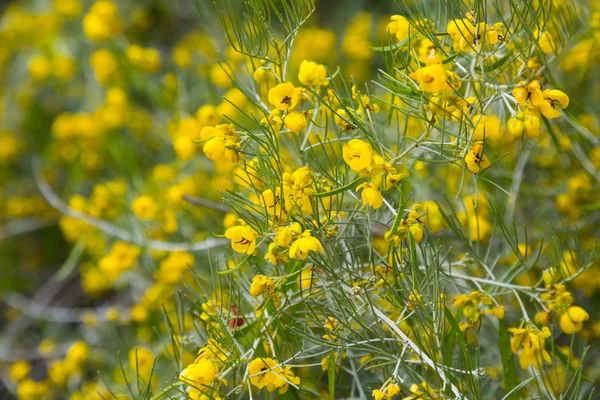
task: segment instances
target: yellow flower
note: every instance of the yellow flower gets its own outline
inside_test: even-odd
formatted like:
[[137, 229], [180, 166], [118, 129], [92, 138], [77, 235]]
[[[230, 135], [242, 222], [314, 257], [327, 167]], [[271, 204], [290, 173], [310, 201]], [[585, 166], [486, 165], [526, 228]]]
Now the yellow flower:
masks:
[[420, 243], [423, 239], [424, 235], [424, 231], [422, 225], [418, 223], [414, 223], [414, 224], [409, 225], [408, 230], [416, 243]]
[[157, 49], [151, 48], [144, 49], [142, 65], [139, 66], [142, 71], [149, 73], [155, 73], [159, 71], [161, 66], [161, 57], [160, 53]]
[[40, 82], [48, 79], [52, 71], [52, 68], [50, 60], [43, 56], [36, 56], [31, 59], [29, 66], [29, 72], [32, 78], [36, 81]]
[[564, 312], [560, 318], [560, 326], [564, 333], [568, 334], [572, 334], [580, 331], [583, 326], [583, 322], [588, 320], [590, 316], [584, 309], [578, 306], [571, 306]]
[[463, 315], [467, 318], [474, 320], [478, 320], [480, 314], [478, 308], [480, 303], [486, 304], [488, 305], [492, 303], [491, 299], [482, 293], [478, 291], [474, 291], [469, 294], [463, 294], [455, 297], [454, 300], [453, 307], [458, 308], [463, 307]]
[[538, 45], [542, 52], [547, 53], [545, 54], [551, 53], [555, 50], [556, 46], [555, 45], [554, 40], [551, 34], [547, 32], [544, 32], [540, 35], [538, 30], [536, 30], [534, 34], [535, 38], [536, 36], [538, 40]]
[[254, 298], [264, 293], [268, 294], [274, 291], [275, 285], [274, 281], [270, 278], [264, 275], [256, 275], [253, 279], [250, 289], [250, 293]]
[[276, 109], [272, 111], [270, 115], [266, 117], [261, 119], [261, 125], [263, 125], [271, 129], [275, 134], [279, 134], [282, 124], [281, 111]]
[[306, 117], [303, 113], [292, 111], [287, 114], [284, 118], [284, 123], [287, 128], [293, 133], [297, 134], [301, 130], [306, 127], [307, 123]]
[[539, 80], [534, 80], [527, 84], [528, 98], [530, 105], [534, 107], [539, 107], [545, 98], [541, 89], [541, 85]]
[[85, 342], [81, 341], [77, 341], [70, 346], [67, 352], [66, 356], [65, 361], [72, 365], [74, 368], [78, 368], [88, 361], [89, 357], [89, 347]]
[[10, 377], [13, 382], [18, 382], [22, 381], [27, 378], [31, 370], [31, 366], [29, 362], [25, 360], [21, 360], [12, 364], [10, 368]]
[[311, 61], [303, 60], [299, 67], [298, 80], [304, 85], [316, 87], [327, 86], [328, 82], [326, 78], [327, 72], [325, 66]]
[[513, 89], [512, 94], [515, 99], [519, 105], [524, 106], [526, 106], [529, 95], [529, 94], [528, 90], [524, 87], [519, 86]]
[[508, 120], [507, 125], [507, 129], [510, 134], [516, 137], [520, 137], [523, 133], [525, 129], [525, 125], [523, 121], [523, 120], [516, 118], [512, 118]]
[[254, 71], [253, 76], [254, 80], [258, 83], [261, 84], [267, 81], [273, 79], [274, 81], [274, 76], [270, 69], [264, 68], [258, 68], [258, 69]]
[[259, 358], [252, 360], [248, 367], [248, 372], [250, 376], [250, 383], [254, 386], [260, 389], [264, 387], [273, 383], [275, 376], [273, 372], [277, 365], [276, 361], [271, 358]]
[[52, 61], [52, 67], [54, 76], [61, 80], [66, 81], [70, 80], [74, 75], [76, 71], [76, 63], [74, 59], [63, 56], [56, 56]]
[[345, 162], [349, 165], [351, 169], [358, 172], [370, 166], [373, 156], [373, 152], [370, 144], [359, 139], [353, 139], [343, 146], [343, 157]]
[[365, 182], [357, 187], [356, 191], [362, 190], [361, 197], [362, 201], [362, 205], [368, 204], [370, 206], [375, 209], [380, 208], [383, 203], [383, 198], [377, 187], [371, 183], [367, 183]]
[[387, 387], [387, 394], [388, 398], [391, 398], [401, 392], [401, 388], [397, 385], [393, 383]]
[[82, 11], [82, 5], [79, 0], [53, 0], [53, 7], [56, 12], [66, 17], [70, 18], [74, 18], [80, 15]]
[[526, 109], [524, 112], [524, 125], [525, 133], [528, 137], [532, 138], [536, 138], [540, 135], [541, 131], [541, 124], [540, 111], [537, 109]]
[[310, 251], [319, 253], [323, 253], [323, 249], [322, 245], [318, 239], [311, 236], [311, 232], [309, 230], [305, 230], [301, 237], [294, 241], [290, 247], [289, 256], [291, 258], [299, 258], [303, 260], [307, 258]]
[[148, 195], [144, 195], [137, 198], [133, 201], [131, 206], [134, 213], [137, 217], [143, 220], [150, 220], [154, 218], [158, 210], [158, 208], [154, 201], [152, 197]]
[[280, 395], [286, 392], [290, 383], [297, 385], [300, 383], [300, 378], [295, 376], [292, 372], [290, 367], [278, 367], [276, 361], [270, 358], [257, 358], [250, 363], [248, 369], [250, 376], [250, 383], [254, 386], [260, 389], [266, 387], [269, 392], [277, 390]]
[[313, 268], [310, 267], [302, 269], [301, 273], [299, 277], [299, 284], [302, 292], [308, 291], [315, 287], [318, 281], [315, 273]]
[[154, 277], [158, 282], [171, 284], [179, 282], [182, 276], [194, 263], [196, 261], [193, 255], [184, 251], [172, 251], [165, 259], [161, 261], [158, 271], [154, 272]]
[[281, 211], [281, 206], [280, 189], [281, 188], [277, 187], [275, 193], [270, 189], [265, 190], [262, 194], [262, 202], [267, 209], [270, 215], [274, 216], [278, 216]]
[[121, 73], [117, 55], [106, 49], [99, 49], [90, 56], [90, 62], [93, 67], [95, 76], [98, 81], [103, 84], [109, 84], [120, 79]]
[[64, 361], [56, 360], [51, 363], [48, 367], [48, 379], [55, 385], [59, 387], [64, 387], [71, 373], [69, 364]]
[[454, 50], [459, 51], [470, 50], [470, 46], [474, 41], [475, 30], [476, 28], [472, 22], [468, 19], [464, 18], [450, 21], [447, 26], [447, 33], [452, 37]]
[[442, 64], [433, 64], [425, 67], [411, 73], [410, 77], [418, 81], [421, 89], [427, 92], [434, 93], [448, 88], [447, 79], [447, 74]]
[[404, 174], [402, 173], [389, 173], [386, 177], [386, 182], [385, 189], [388, 190], [394, 187], [404, 178]]
[[283, 173], [283, 182], [285, 205], [285, 209], [289, 212], [299, 209], [304, 213], [308, 214], [312, 212], [312, 206], [310, 200], [310, 196], [313, 192], [314, 189], [310, 188], [312, 181], [312, 175], [307, 165], [295, 171], [291, 174], [288, 172]]
[[90, 10], [90, 12], [83, 17], [83, 26], [85, 35], [91, 40], [95, 40], [97, 41], [110, 39], [111, 37], [120, 33], [122, 29], [122, 22], [119, 16], [118, 16], [116, 7], [110, 0], [97, 0]]
[[390, 19], [390, 23], [387, 25], [387, 29], [391, 36], [395, 36], [396, 40], [401, 41], [408, 39], [409, 35], [409, 30], [410, 24], [408, 20], [404, 16], [398, 15], [392, 15]]
[[207, 140], [203, 147], [203, 151], [208, 158], [214, 161], [219, 161], [225, 159], [234, 162], [238, 162], [239, 156], [236, 150], [239, 148], [238, 137], [232, 124], [223, 124], [215, 126], [204, 126], [200, 132], [200, 136], [203, 140]]
[[536, 324], [544, 326], [549, 324], [551, 319], [551, 313], [547, 311], [540, 311], [534, 316], [534, 320]]
[[220, 63], [214, 63], [209, 68], [209, 73], [210, 81], [219, 87], [224, 88], [231, 88], [232, 84], [231, 78], [235, 72], [235, 66], [231, 66], [230, 64]]
[[295, 374], [291, 371], [291, 367], [287, 366], [283, 368], [278, 368], [274, 373], [274, 378], [271, 384], [267, 385], [267, 390], [270, 392], [277, 390], [279, 394], [283, 394], [287, 391], [289, 387], [289, 383], [296, 385], [300, 385], [300, 378], [295, 376]]
[[20, 400], [33, 400], [44, 399], [48, 397], [49, 393], [49, 387], [47, 383], [35, 381], [30, 379], [27, 379], [21, 382], [20, 382], [17, 388], [17, 395]]
[[198, 356], [195, 362], [197, 362], [202, 359], [209, 359], [214, 361], [217, 360], [222, 362], [226, 361], [229, 353], [225, 348], [223, 348], [220, 342], [213, 338], [209, 338], [205, 346], [198, 350]]
[[511, 341], [511, 348], [512, 352], [519, 355], [519, 361], [521, 369], [526, 369], [532, 364], [536, 369], [540, 369], [544, 362], [551, 363], [552, 361], [550, 354], [545, 349], [545, 339], [551, 336], [548, 327], [543, 327], [541, 331], [533, 327], [529, 327], [525, 328], [510, 328], [509, 331], [514, 335]]
[[505, 307], [501, 305], [500, 306], [487, 310], [484, 311], [485, 314], [490, 314], [494, 316], [499, 319], [504, 319], [505, 311]]
[[445, 221], [437, 203], [433, 201], [426, 201], [422, 202], [422, 206], [426, 214], [420, 219], [425, 223], [426, 223], [429, 229], [432, 233], [436, 233], [440, 231], [443, 227], [445, 225]]
[[56, 345], [54, 341], [50, 339], [46, 338], [41, 341], [38, 346], [38, 350], [40, 354], [47, 355], [53, 352], [54, 352]]
[[153, 73], [157, 72], [160, 68], [161, 64], [161, 58], [160, 54], [156, 49], [150, 48], [144, 48], [138, 45], [130, 45], [126, 50], [125, 54], [129, 61], [138, 69], [144, 72], [149, 73]]
[[116, 280], [126, 270], [132, 267], [140, 254], [140, 250], [138, 247], [125, 242], [117, 241], [113, 245], [109, 253], [107, 254], [99, 260], [99, 265], [100, 269], [110, 281]]
[[129, 350], [128, 355], [129, 366], [133, 371], [137, 371], [138, 375], [146, 379], [148, 378], [153, 367], [155, 358], [150, 350], [142, 347], [137, 347]]
[[216, 107], [212, 105], [208, 104], [200, 107], [196, 112], [196, 116], [200, 124], [204, 126], [214, 126], [218, 124], [221, 119], [221, 117], [218, 112]]
[[559, 90], [545, 90], [543, 93], [544, 99], [539, 106], [541, 112], [547, 119], [551, 119], [555, 118], [560, 117], [561, 113], [559, 110], [568, 107], [569, 103], [569, 97], [563, 92]]
[[271, 263], [276, 265], [280, 264], [284, 264], [289, 261], [288, 252], [274, 242], [273, 242], [268, 245], [268, 250], [264, 258]]
[[402, 400], [409, 400], [432, 399], [436, 399], [440, 398], [439, 393], [426, 382], [422, 382], [420, 385], [416, 384], [411, 385], [409, 389], [411, 396], [406, 397]]
[[225, 233], [225, 237], [231, 240], [231, 245], [234, 251], [239, 253], [243, 253], [252, 254], [256, 247], [256, 239], [258, 235], [256, 231], [250, 227], [241, 225], [242, 226], [235, 226], [228, 229]]
[[344, 132], [349, 132], [356, 128], [350, 123], [350, 119], [347, 113], [344, 109], [337, 109], [335, 115], [334, 119], [337, 126], [341, 128]]
[[481, 44], [486, 44], [494, 45], [505, 39], [505, 25], [500, 22], [490, 26], [486, 23], [482, 22], [475, 24], [468, 18], [452, 20], [447, 27], [447, 32], [451, 35], [453, 42], [453, 47], [455, 51], [461, 51], [470, 52], [478, 50]]
[[505, 40], [506, 36], [506, 27], [502, 22], [498, 22], [491, 27], [487, 26], [485, 38], [488, 43], [493, 45]]
[[500, 121], [498, 117], [494, 115], [490, 116], [480, 115], [476, 115], [472, 117], [472, 120], [476, 125], [474, 132], [471, 139], [476, 141], [486, 139], [486, 140], [499, 138], [500, 132]]
[[199, 359], [197, 362], [189, 365], [180, 373], [179, 378], [182, 381], [197, 386], [208, 385], [214, 381], [217, 373], [217, 368], [213, 362], [207, 359]]
[[14, 133], [7, 131], [0, 131], [0, 160], [6, 162], [12, 161], [19, 155], [20, 155], [24, 147], [22, 143], [18, 137]]
[[476, 142], [466, 156], [465, 161], [469, 170], [475, 173], [479, 172], [482, 168], [484, 169], [489, 167], [490, 165], [489, 159], [487, 157], [484, 153], [484, 147], [482, 142]]
[[226, 143], [224, 139], [219, 137], [214, 137], [205, 143], [203, 147], [203, 151], [209, 160], [218, 161], [224, 158], [225, 153], [227, 149], [226, 147]]
[[285, 82], [287, 83], [282, 83], [273, 88], [269, 90], [268, 97], [269, 102], [273, 105], [278, 109], [283, 111], [293, 109], [297, 103], [299, 99], [299, 94], [291, 83]]
[[274, 242], [280, 246], [288, 246], [292, 241], [294, 235], [302, 234], [302, 230], [300, 224], [296, 222], [289, 226], [281, 228], [275, 237]]
[[372, 395], [375, 400], [381, 400], [385, 398], [385, 393], [378, 389], [374, 389], [376, 390], [373, 390]]
[[573, 298], [571, 293], [566, 290], [566, 286], [563, 284], [556, 284], [555, 280], [558, 280], [565, 276], [561, 268], [552, 267], [544, 271], [542, 277], [548, 289], [547, 292], [540, 295], [541, 299], [547, 303], [549, 311], [555, 311], [562, 314], [573, 304]]
[[464, 224], [468, 227], [471, 240], [478, 241], [487, 241], [490, 235], [493, 228], [489, 221], [480, 215], [470, 214]]

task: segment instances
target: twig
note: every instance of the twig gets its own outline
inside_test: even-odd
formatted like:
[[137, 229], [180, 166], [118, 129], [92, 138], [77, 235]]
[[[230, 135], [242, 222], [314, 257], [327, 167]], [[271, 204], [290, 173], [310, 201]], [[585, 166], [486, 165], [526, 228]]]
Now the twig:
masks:
[[182, 198], [192, 204], [206, 208], [226, 213], [232, 212], [232, 209], [225, 205], [219, 203], [204, 199], [194, 197], [186, 195], [183, 195]]
[[0, 227], [0, 241], [14, 236], [39, 230], [44, 228], [53, 226], [56, 224], [56, 220], [44, 220], [38, 217], [30, 217], [16, 220], [8, 221], [4, 226]]
[[513, 197], [508, 199], [509, 204], [506, 211], [505, 218], [506, 221], [512, 221], [515, 211], [518, 196], [524, 173], [525, 167], [533, 149], [528, 148], [521, 153], [519, 157], [514, 171], [513, 176], [512, 184], [510, 189], [510, 193], [512, 193]]
[[414, 351], [416, 355], [422, 359], [425, 364], [438, 373], [439, 377], [446, 383], [448, 383], [456, 399], [461, 399], [464, 397], [459, 390], [445, 375], [444, 370], [437, 368], [436, 364], [403, 332], [381, 311], [374, 307], [372, 309], [374, 313], [390, 327], [410, 348]]
[[[8, 293], [3, 296], [3, 301], [8, 305], [19, 310], [23, 313], [38, 320], [41, 320], [60, 323], [79, 323], [83, 321], [86, 315], [92, 313], [96, 316], [98, 321], [103, 321], [107, 320], [106, 311], [114, 307], [108, 306], [96, 308], [74, 308], [50, 306], [30, 300], [19, 294], [15, 293]], [[125, 309], [119, 309], [119, 315], [128, 315]]]
[[142, 241], [135, 238], [133, 234], [114, 225], [104, 220], [98, 219], [83, 213], [73, 210], [59, 198], [42, 176], [39, 159], [35, 157], [32, 160], [33, 177], [38, 189], [49, 204], [62, 213], [68, 216], [85, 222], [112, 236], [114, 236], [124, 241], [154, 250], [173, 251], [199, 251], [206, 250], [224, 245], [229, 242], [227, 240], [210, 238], [200, 242], [190, 243], [176, 243], [157, 240]]

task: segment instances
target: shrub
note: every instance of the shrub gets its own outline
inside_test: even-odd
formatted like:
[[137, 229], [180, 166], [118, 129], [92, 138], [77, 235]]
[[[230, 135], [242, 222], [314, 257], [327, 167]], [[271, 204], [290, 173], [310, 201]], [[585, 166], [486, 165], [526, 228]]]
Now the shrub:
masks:
[[2, 257], [0, 362], [5, 390], [22, 399], [143, 399], [308, 398], [443, 399], [594, 398], [600, 329], [596, 318], [599, 258], [598, 192], [600, 151], [596, 118], [598, 10], [593, 1], [420, 1], [347, 3], [282, 0], [147, 2], [103, 0], [33, 0], [7, 5], [0, 28], [0, 56], [3, 128], [0, 132]]

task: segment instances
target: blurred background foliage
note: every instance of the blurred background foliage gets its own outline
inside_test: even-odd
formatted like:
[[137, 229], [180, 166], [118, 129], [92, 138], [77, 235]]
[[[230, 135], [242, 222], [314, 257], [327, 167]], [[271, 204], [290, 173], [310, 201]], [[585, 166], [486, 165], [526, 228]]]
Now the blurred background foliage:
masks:
[[[200, 344], [195, 341], [200, 317], [210, 306], [208, 299], [221, 296], [229, 278], [215, 277], [214, 270], [238, 264], [242, 259], [226, 256], [228, 241], [215, 236], [234, 224], [237, 217], [223, 208], [222, 193], [244, 187], [235, 177], [234, 166], [211, 163], [191, 141], [200, 139], [199, 131], [225, 113], [234, 119], [248, 121], [239, 110], [255, 110], [241, 92], [231, 84], [228, 68], [247, 75], [246, 60], [232, 50], [216, 9], [227, 6], [220, 0], [115, 0], [119, 24], [107, 40], [92, 40], [83, 20], [95, 2], [80, 0], [20, 0], [0, 2], [0, 398], [101, 398], [112, 398], [108, 386], [120, 387], [122, 397], [149, 399], [176, 377], [181, 368], [192, 362]], [[569, 37], [562, 52], [555, 54], [547, 78], [570, 95], [569, 112], [577, 117], [586, 140], [572, 143], [565, 137], [578, 130], [570, 124], [556, 130], [556, 137], [541, 139], [540, 167], [535, 174], [525, 175], [517, 212], [523, 225], [535, 222], [529, 241], [537, 243], [556, 234], [546, 258], [546, 265], [560, 265], [564, 251], [593, 256], [599, 228], [597, 186], [600, 155], [598, 144], [598, 51], [596, 47], [600, 17], [595, 1], [577, 1], [577, 17], [565, 28]], [[386, 52], [374, 52], [370, 47], [387, 46], [390, 15], [411, 10], [411, 2], [379, 0], [317, 0], [315, 12], [299, 31], [290, 60], [290, 76], [296, 77], [300, 63], [306, 59], [326, 65], [332, 74], [339, 65], [342, 77], [352, 77], [357, 88], [380, 78], [379, 69], [387, 69]], [[416, 159], [409, 167], [415, 178], [404, 186], [407, 193], [422, 184], [432, 199], [447, 188]], [[577, 282], [577, 292], [596, 317], [600, 283], [597, 264]], [[442, 21], [463, 17], [464, 5], [461, 1], [436, 0], [418, 3]], [[136, 359], [144, 359], [144, 377], [151, 377], [152, 355], [163, 355], [153, 379], [134, 395], [125, 393], [123, 375], [139, 382]], [[52, 395], [33, 385], [19, 392], [20, 366], [34, 382], [50, 382]], [[541, 269], [519, 277], [519, 284], [530, 287], [543, 276]], [[566, 192], [585, 193], [585, 198], [569, 198], [557, 203], [555, 186]], [[155, 50], [138, 59], [129, 53], [132, 44]], [[588, 339], [598, 341], [600, 326], [595, 322], [583, 331]], [[510, 184], [514, 172], [508, 168], [493, 177]], [[324, 366], [319, 376], [306, 376], [322, 383], [331, 377]], [[457, 188], [459, 175], [446, 174], [448, 187]], [[326, 385], [314, 384], [308, 397], [326, 391]], [[199, 207], [183, 197], [199, 198], [209, 206]], [[503, 259], [508, 265], [518, 258], [519, 250]], [[183, 301], [179, 291], [200, 293]], [[472, 240], [467, 243], [481, 253], [486, 249]], [[369, 377], [367, 386], [376, 388], [378, 379]], [[139, 346], [150, 349], [142, 355], [133, 350]], [[241, 2], [232, 1], [234, 11], [243, 9]], [[597, 376], [599, 367], [591, 365], [591, 377]], [[598, 349], [592, 349], [592, 362], [598, 359]], [[572, 159], [585, 159], [583, 168]], [[275, 32], [281, 29], [280, 23], [273, 21]], [[501, 213], [511, 208], [501, 203]], [[250, 276], [240, 286], [250, 286]], [[122, 246], [123, 241], [139, 246]], [[67, 364], [51, 364], [55, 359]]]

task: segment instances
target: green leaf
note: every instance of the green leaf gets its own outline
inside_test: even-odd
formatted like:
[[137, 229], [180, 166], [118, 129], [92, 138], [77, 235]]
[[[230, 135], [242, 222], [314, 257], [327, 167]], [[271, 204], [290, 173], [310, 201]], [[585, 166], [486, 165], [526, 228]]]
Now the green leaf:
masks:
[[[444, 364], [448, 366], [452, 366], [453, 362], [453, 355], [456, 342], [456, 337], [460, 332], [458, 324], [451, 324], [451, 328], [450, 332], [446, 337], [446, 343], [445, 343], [443, 356], [444, 360]], [[463, 307], [460, 307], [457, 311], [454, 318], [458, 320], [463, 311]]]
[[161, 390], [158, 394], [152, 397], [151, 400], [158, 400], [167, 395], [168, 391], [180, 386], [186, 385], [186, 383], [181, 381], [177, 381], [169, 385], [162, 389]]
[[256, 327], [260, 325], [261, 321], [260, 319], [256, 319], [250, 323], [243, 326], [234, 330], [233, 335], [237, 341], [242, 345], [251, 347], [257, 336], [257, 332], [261, 329]]
[[565, 109], [562, 110], [563, 113], [573, 124], [587, 132], [590, 133], [588, 129], [578, 120], [575, 116]]
[[402, 208], [401, 208], [397, 210], [397, 214], [395, 218], [394, 222], [390, 231], [393, 234], [395, 234], [399, 227], [402, 220], [403, 215]]
[[458, 52], [448, 57], [442, 61], [442, 64], [446, 64], [451, 62], [455, 60], [460, 53], [461, 52]]
[[232, 273], [238, 270], [247, 263], [249, 259], [251, 256], [251, 254], [249, 254], [237, 265], [234, 267], [233, 268], [222, 271], [216, 271], [221, 275], [227, 275]]
[[504, 384], [505, 388], [509, 394], [505, 398], [508, 400], [518, 400], [519, 396], [517, 392], [512, 390], [518, 385], [518, 381], [513, 352], [511, 350], [509, 334], [505, 321], [502, 319], [499, 320], [498, 341], [498, 345], [502, 361], [504, 378]]
[[[511, 59], [512, 55], [512, 52], [507, 53], [507, 54], [493, 62], [488, 65], [484, 65], [482, 69], [486, 72], [490, 72], [493, 71], [502, 66]], [[482, 68], [476, 65], [475, 69], [476, 71], [481, 72]]]
[[306, 261], [302, 260], [293, 260], [285, 265], [285, 269], [287, 277], [282, 285], [284, 292], [288, 290], [293, 290], [299, 287], [301, 270], [307, 263]]
[[191, 142], [197, 144], [205, 143], [206, 142], [214, 138], [216, 136], [213, 136], [209, 137], [201, 139], [196, 139], [198, 140], [191, 139]]
[[560, 151], [560, 145], [557, 137], [549, 121], [546, 117], [542, 117], [542, 119], [548, 131], [553, 143], [558, 151], [559, 149]]
[[328, 376], [329, 396], [329, 400], [335, 400], [335, 387], [336, 373], [335, 356], [335, 352], [332, 350], [329, 355], [328, 364]]
[[[522, 382], [517, 386], [507, 393], [502, 399], [503, 400], [508, 400], [513, 396], [518, 393], [519, 390], [523, 388], [528, 384], [539, 376], [539, 374], [537, 374], [527, 379]], [[517, 396], [516, 398], [518, 399], [521, 397]]]
[[[551, 344], [547, 341], [546, 342], [546, 350], [554, 355], [561, 360], [571, 373], [576, 374], [577, 374], [577, 369], [570, 365], [569, 361], [569, 357], [563, 353], [559, 350], [557, 350], [553, 352]], [[594, 381], [588, 377], [582, 374], [582, 379], [590, 383], [593, 383]]]
[[63, 280], [68, 277], [77, 265], [82, 255], [85, 250], [85, 241], [82, 237], [76, 243], [69, 254], [67, 259], [61, 268], [57, 271], [57, 280]]
[[600, 209], [600, 201], [596, 201], [596, 202], [588, 204], [584, 206], [582, 206], [582, 209], [588, 211], [592, 211]]
[[472, 371], [473, 367], [473, 363], [470, 351], [469, 350], [468, 345], [464, 336], [458, 324], [457, 320], [449, 309], [446, 306], [444, 311], [446, 319], [451, 325], [451, 330], [456, 330], [457, 334], [456, 335], [459, 340], [460, 348], [461, 354], [462, 352], [463, 357], [467, 363], [467, 368]]
[[419, 287], [419, 282], [417, 278], [418, 277], [419, 269], [417, 255], [416, 247], [416, 243], [412, 234], [410, 230], [407, 230], [408, 235], [409, 253], [409, 264], [411, 271], [411, 277], [413, 286], [413, 290], [419, 292], [420, 288]]
[[346, 191], [353, 188], [362, 178], [363, 180], [363, 176], [360, 176], [348, 184], [327, 192], [315, 193], [311, 195], [318, 198], [325, 197], [329, 197]]
[[391, 45], [378, 47], [369, 47], [370, 50], [377, 52], [382, 52], [399, 49], [409, 44], [409, 39], [406, 39], [402, 41]]

